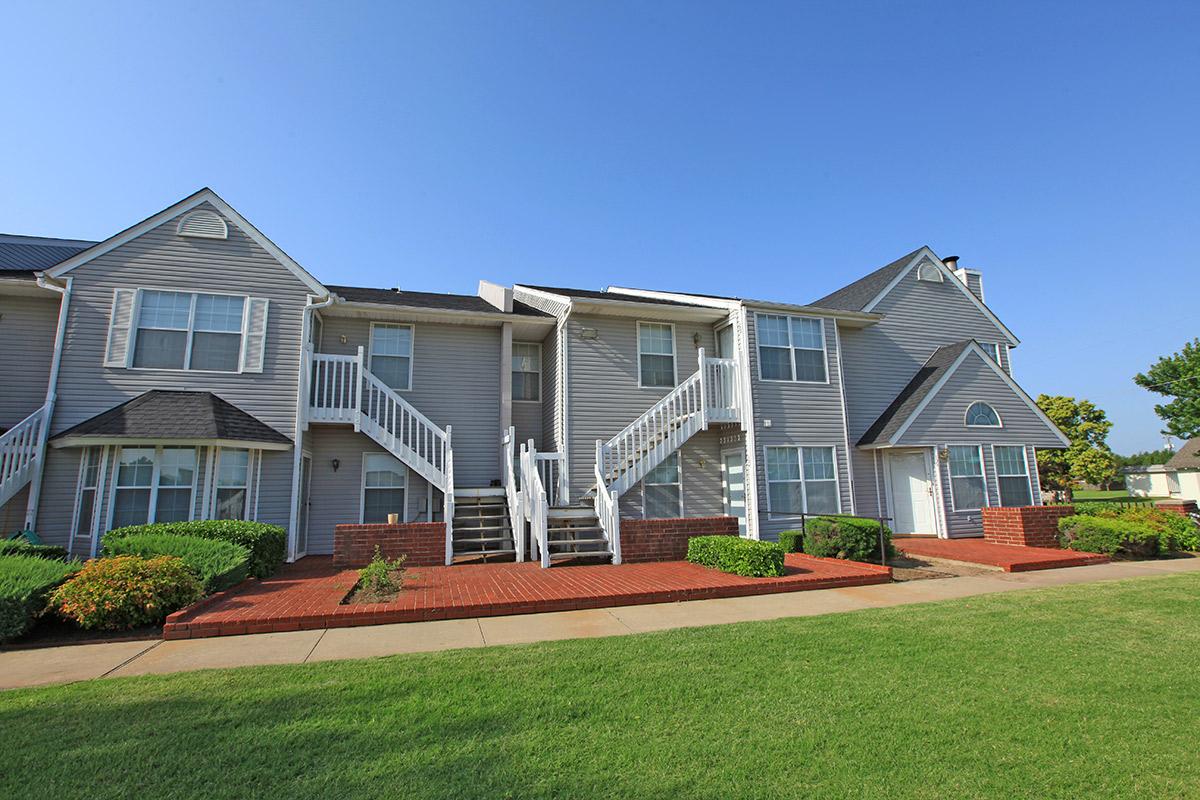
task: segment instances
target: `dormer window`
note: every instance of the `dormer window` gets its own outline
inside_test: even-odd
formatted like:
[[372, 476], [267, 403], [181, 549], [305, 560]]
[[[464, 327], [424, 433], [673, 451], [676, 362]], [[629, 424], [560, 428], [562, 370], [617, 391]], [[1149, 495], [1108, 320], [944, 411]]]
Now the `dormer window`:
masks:
[[924, 281], [941, 283], [945, 280], [942, 272], [936, 265], [929, 261], [923, 261], [917, 268], [917, 280]]
[[221, 239], [227, 239], [228, 235], [227, 227], [223, 218], [215, 212], [205, 209], [198, 209], [183, 216], [179, 223], [177, 231], [180, 236], [198, 238]]
[[966, 425], [969, 427], [1001, 427], [1001, 421], [998, 414], [993, 407], [986, 403], [982, 402], [974, 402], [968, 408], [966, 414]]

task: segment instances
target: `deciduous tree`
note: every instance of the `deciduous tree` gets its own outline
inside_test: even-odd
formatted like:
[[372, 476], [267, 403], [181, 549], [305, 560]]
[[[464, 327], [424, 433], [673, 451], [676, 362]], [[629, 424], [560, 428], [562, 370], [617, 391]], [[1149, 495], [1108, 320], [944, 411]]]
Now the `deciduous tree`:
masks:
[[1070, 446], [1065, 449], [1040, 449], [1036, 452], [1042, 490], [1065, 492], [1067, 500], [1070, 501], [1074, 485], [1080, 482], [1099, 485], [1115, 480], [1117, 473], [1116, 458], [1105, 440], [1112, 426], [1104, 411], [1087, 400], [1064, 396], [1053, 396], [1042, 394], [1037, 399], [1037, 404], [1070, 440]]
[[1166, 424], [1162, 432], [1186, 440], [1200, 435], [1200, 338], [1185, 344], [1181, 351], [1161, 358], [1144, 373], [1140, 373], [1133, 378], [1136, 384], [1152, 392], [1171, 398], [1169, 403], [1155, 405], [1155, 411]]

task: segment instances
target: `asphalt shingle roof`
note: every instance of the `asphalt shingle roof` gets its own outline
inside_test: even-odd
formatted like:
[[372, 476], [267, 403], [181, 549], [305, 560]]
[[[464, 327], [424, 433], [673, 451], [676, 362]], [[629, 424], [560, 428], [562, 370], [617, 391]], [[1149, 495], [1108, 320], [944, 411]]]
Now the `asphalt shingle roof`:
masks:
[[917, 249], [832, 293], [812, 302], [810, 305], [838, 310], [860, 311], [884, 289], [923, 248]]
[[964, 350], [971, 344], [971, 340], [964, 340], [954, 344], [943, 346], [937, 349], [917, 371], [915, 375], [889, 406], [858, 441], [858, 446], [889, 442], [896, 431], [911, 415]]
[[1200, 469], [1200, 437], [1196, 437], [1189, 440], [1167, 461], [1165, 466], [1169, 469]]
[[[326, 284], [328, 289], [347, 301], [413, 307], [491, 313], [504, 313], [479, 296], [423, 292], [404, 291], [376, 288], [341, 286]], [[543, 312], [514, 300], [513, 314], [525, 316], [551, 316]]]
[[47, 269], [63, 261], [92, 246], [95, 242], [80, 240], [70, 240], [7, 234], [0, 234], [0, 272], [30, 272]]
[[93, 437], [102, 438], [121, 437], [164, 440], [198, 440], [217, 439], [290, 445], [290, 439], [249, 414], [210, 392], [193, 391], [151, 390], [53, 436], [56, 440], [67, 437]]
[[631, 302], [685, 307], [690, 308], [707, 308], [698, 304], [688, 303], [672, 300], [623, 294], [618, 292], [611, 292], [559, 287], [552, 287], [527, 284], [517, 284], [527, 288], [574, 298], [593, 299], [599, 299], [612, 301]]

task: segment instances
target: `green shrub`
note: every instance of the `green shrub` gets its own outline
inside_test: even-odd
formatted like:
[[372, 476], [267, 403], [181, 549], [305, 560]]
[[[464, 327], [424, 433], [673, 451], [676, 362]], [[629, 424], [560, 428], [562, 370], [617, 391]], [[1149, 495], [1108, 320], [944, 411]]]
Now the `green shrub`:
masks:
[[1087, 515], [1143, 524], [1154, 530], [1159, 536], [1161, 551], [1193, 551], [1200, 550], [1200, 527], [1191, 518], [1148, 505], [1128, 506], [1119, 506], [1103, 503], [1088, 503], [1082, 513], [1077, 504], [1076, 511]]
[[47, 608], [49, 594], [70, 575], [79, 569], [79, 564], [23, 555], [0, 555], [0, 642], [15, 638], [27, 632], [36, 620]]
[[149, 533], [164, 533], [227, 541], [247, 548], [250, 552], [249, 571], [253, 576], [261, 579], [270, 576], [281, 566], [286, 556], [286, 531], [281, 527], [263, 523], [234, 520], [199, 520], [169, 523], [158, 523], [114, 529], [105, 534], [105, 540]]
[[382, 598], [394, 595], [402, 588], [404, 567], [406, 556], [402, 555], [390, 561], [382, 557], [380, 549], [377, 544], [370, 564], [359, 570], [359, 578], [357, 586], [364, 594]]
[[789, 553], [803, 552], [803, 540], [804, 534], [803, 530], [797, 529], [783, 531], [779, 534], [778, 543]]
[[1118, 501], [1101, 501], [1081, 501], [1072, 503], [1076, 514], [1093, 516], [1117, 514], [1127, 509], [1142, 509], [1146, 508], [1153, 509], [1153, 504], [1149, 502], [1137, 505], [1129, 505], [1127, 501], [1122, 502]]
[[1151, 557], [1158, 554], [1160, 545], [1158, 533], [1145, 523], [1103, 516], [1074, 515], [1059, 519], [1059, 540], [1063, 547], [1078, 551], [1111, 555], [1121, 555], [1141, 557]]
[[87, 629], [118, 630], [159, 623], [169, 614], [203, 597], [202, 584], [182, 558], [162, 556], [146, 559], [134, 554], [91, 560], [73, 577], [54, 590], [50, 598], [51, 605], [59, 615]]
[[104, 556], [135, 555], [148, 558], [163, 555], [180, 557], [200, 580], [206, 593], [222, 591], [248, 578], [249, 552], [247, 548], [228, 541], [165, 533], [144, 533], [111, 538], [107, 534], [102, 540]]
[[[810, 518], [806, 523], [803, 550], [807, 555], [861, 561], [880, 561], [880, 522], [876, 519], [852, 517], [829, 517]], [[883, 543], [888, 555], [892, 555], [891, 532], [887, 526], [883, 526]]]
[[689, 562], [731, 573], [748, 577], [778, 577], [784, 575], [784, 548], [779, 544], [748, 539], [732, 536], [699, 536], [689, 539], [687, 557]]
[[0, 556], [17, 555], [64, 561], [68, 559], [68, 553], [65, 548], [49, 545], [31, 544], [22, 539], [0, 540]]

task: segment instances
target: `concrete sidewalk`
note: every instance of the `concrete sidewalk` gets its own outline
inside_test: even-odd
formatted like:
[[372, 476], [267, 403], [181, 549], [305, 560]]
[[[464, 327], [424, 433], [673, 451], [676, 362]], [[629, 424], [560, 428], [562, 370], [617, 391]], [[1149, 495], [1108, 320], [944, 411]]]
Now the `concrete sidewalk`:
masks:
[[234, 636], [189, 640], [116, 642], [0, 652], [0, 690], [108, 677], [269, 664], [283, 664], [373, 657], [404, 653], [564, 639], [610, 636], [716, 624], [825, 614], [943, 600], [1008, 591], [1187, 572], [1200, 572], [1200, 558], [1162, 561], [1128, 562], [1020, 573], [1000, 573], [847, 588], [626, 607], [305, 631]]

